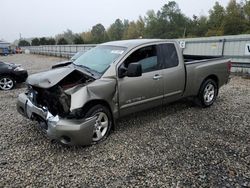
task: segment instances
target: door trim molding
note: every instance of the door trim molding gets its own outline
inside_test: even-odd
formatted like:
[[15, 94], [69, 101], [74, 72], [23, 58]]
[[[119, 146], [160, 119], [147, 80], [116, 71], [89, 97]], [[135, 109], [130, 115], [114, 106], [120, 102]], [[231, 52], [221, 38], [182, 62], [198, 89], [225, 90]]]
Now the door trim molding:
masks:
[[148, 99], [143, 100], [135, 102], [121, 106], [121, 110], [122, 109], [130, 107], [137, 105], [138, 105], [149, 102], [160, 99], [161, 97], [163, 101], [163, 97], [165, 96], [161, 95], [159, 96]]
[[183, 92], [180, 90], [177, 91], [166, 94], [165, 93], [163, 97], [166, 98], [164, 97], [169, 97], [174, 95], [181, 94]]

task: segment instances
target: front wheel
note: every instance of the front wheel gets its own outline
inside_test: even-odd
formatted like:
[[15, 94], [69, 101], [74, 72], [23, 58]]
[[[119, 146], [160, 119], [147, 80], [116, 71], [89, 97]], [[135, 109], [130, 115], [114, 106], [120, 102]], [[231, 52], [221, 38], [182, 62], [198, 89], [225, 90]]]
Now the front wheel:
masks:
[[3, 76], [1, 77], [0, 78], [0, 89], [3, 90], [7, 90], [5, 91], [13, 89], [15, 86], [15, 80], [9, 76]]
[[201, 86], [198, 96], [198, 103], [203, 107], [208, 107], [212, 105], [215, 101], [217, 97], [218, 93], [218, 87], [217, 83], [213, 80], [211, 79], [207, 79], [209, 80], [204, 81], [202, 85]]
[[92, 144], [96, 144], [101, 142], [105, 140], [109, 134], [112, 126], [112, 117], [110, 112], [107, 107], [106, 107], [102, 105], [95, 105], [89, 109], [85, 116], [86, 118], [95, 116], [96, 117], [96, 121], [94, 127], [93, 135], [92, 140]]

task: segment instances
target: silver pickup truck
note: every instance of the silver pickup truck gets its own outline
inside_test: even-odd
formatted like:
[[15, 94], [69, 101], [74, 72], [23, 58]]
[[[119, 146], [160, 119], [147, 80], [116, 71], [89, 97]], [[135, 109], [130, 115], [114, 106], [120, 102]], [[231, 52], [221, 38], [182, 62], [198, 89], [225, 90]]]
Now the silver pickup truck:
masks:
[[28, 88], [27, 92], [19, 95], [17, 106], [18, 112], [30, 119], [38, 122], [38, 126], [46, 133], [49, 138], [60, 142], [67, 145], [89, 145], [98, 143], [102, 141], [107, 137], [114, 126], [118, 118], [139, 111], [169, 103], [187, 97], [194, 97], [202, 107], [208, 107], [213, 104], [216, 99], [220, 87], [228, 82], [230, 73], [231, 64], [229, 59], [215, 57], [189, 56], [187, 55], [183, 56], [178, 44], [174, 41], [168, 40], [155, 40], [141, 39], [139, 40], [131, 40], [110, 42], [99, 45], [85, 53], [73, 62], [66, 62], [58, 64], [48, 71], [35, 74], [28, 77], [27, 82]]

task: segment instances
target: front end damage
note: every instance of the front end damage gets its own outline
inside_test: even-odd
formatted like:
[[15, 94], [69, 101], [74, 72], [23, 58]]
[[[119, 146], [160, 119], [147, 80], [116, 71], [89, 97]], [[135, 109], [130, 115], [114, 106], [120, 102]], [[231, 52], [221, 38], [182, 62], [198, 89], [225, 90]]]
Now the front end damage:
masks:
[[86, 86], [94, 81], [94, 78], [78, 70], [71, 67], [63, 67], [65, 68], [54, 69], [47, 72], [35, 74], [28, 78], [27, 82], [28, 86], [28, 91], [19, 95], [17, 105], [18, 112], [29, 119], [37, 121], [39, 126], [47, 135], [50, 139], [57, 140], [64, 144], [71, 145], [88, 145], [92, 143], [93, 132], [96, 119], [95, 117], [85, 118], [81, 112], [72, 108], [72, 94], [81, 90]]
[[40, 108], [34, 105], [28, 98], [26, 94], [20, 94], [18, 98], [17, 108], [18, 112], [29, 119], [33, 120], [38, 121], [38, 125], [40, 129], [47, 134], [48, 137], [53, 140], [57, 140], [64, 144], [69, 145], [87, 145], [91, 144], [92, 140], [93, 133], [93, 129], [95, 122], [95, 117], [90, 118], [81, 120], [79, 119], [72, 119], [60, 118], [58, 115], [54, 116], [45, 108]]

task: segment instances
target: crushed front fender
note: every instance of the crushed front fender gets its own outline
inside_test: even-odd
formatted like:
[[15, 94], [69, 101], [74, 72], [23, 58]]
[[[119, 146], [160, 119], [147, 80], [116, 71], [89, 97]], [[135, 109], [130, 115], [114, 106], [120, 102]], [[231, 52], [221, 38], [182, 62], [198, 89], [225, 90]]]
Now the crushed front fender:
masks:
[[47, 110], [43, 108], [38, 107], [33, 104], [25, 93], [19, 95], [17, 103], [17, 109], [20, 114], [29, 119], [33, 120], [37, 120], [39, 123], [39, 128], [43, 129], [43, 130], [50, 139], [59, 141], [64, 144], [69, 145], [91, 145], [92, 141], [93, 134], [96, 121], [96, 117], [92, 117], [84, 119], [71, 119], [61, 118], [58, 116], [54, 116]]

